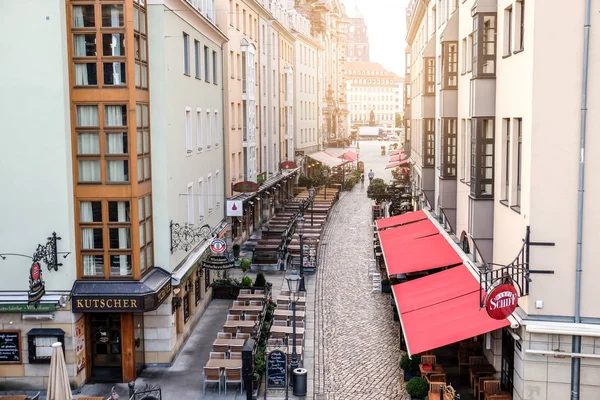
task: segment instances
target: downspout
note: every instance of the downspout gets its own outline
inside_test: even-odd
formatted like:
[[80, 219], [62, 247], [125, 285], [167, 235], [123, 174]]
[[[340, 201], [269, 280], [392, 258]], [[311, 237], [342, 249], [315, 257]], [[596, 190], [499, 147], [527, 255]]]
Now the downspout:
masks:
[[[581, 305], [581, 286], [582, 264], [582, 247], [584, 200], [585, 152], [587, 105], [588, 77], [589, 53], [590, 21], [590, 16], [591, 0], [585, 0], [584, 44], [583, 63], [583, 71], [581, 105], [580, 142], [580, 150], [579, 173], [578, 196], [577, 236], [576, 259], [576, 277], [575, 300], [575, 323], [581, 323], [581, 317], [580, 313]], [[571, 400], [579, 400], [580, 388], [581, 360], [579, 357], [573, 357], [571, 363]], [[581, 353], [581, 336], [573, 336], [572, 345], [572, 353]]]

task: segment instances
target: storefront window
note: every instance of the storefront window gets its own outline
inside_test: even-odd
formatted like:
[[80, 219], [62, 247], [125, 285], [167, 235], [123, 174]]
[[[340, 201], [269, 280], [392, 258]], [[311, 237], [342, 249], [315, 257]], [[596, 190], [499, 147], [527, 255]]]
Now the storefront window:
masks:
[[32, 329], [27, 333], [28, 339], [29, 363], [50, 363], [52, 352], [52, 344], [58, 342], [62, 343], [64, 350], [64, 332], [60, 329]]

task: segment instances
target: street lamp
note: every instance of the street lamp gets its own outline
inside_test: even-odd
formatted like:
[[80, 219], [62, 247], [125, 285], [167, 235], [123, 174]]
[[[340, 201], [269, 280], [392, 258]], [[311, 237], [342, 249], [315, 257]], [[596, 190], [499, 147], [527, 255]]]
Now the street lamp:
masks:
[[309, 196], [311, 200], [311, 228], [313, 225], [313, 215], [314, 217], [313, 207], [316, 194], [316, 189], [313, 187], [312, 186], [309, 190]]
[[303, 240], [304, 217], [301, 213], [297, 218], [297, 228], [299, 237], [300, 245], [300, 283], [297, 291], [307, 292], [306, 291], [304, 276], [303, 255], [304, 257]]
[[[286, 277], [287, 282], [290, 293], [290, 298], [292, 306], [292, 358], [290, 364], [292, 372], [294, 369], [298, 368], [298, 363], [296, 347], [296, 303], [298, 299], [298, 292], [300, 288], [301, 281], [301, 277], [297, 273], [296, 269], [292, 269], [291, 273]], [[290, 383], [293, 383], [292, 379], [290, 379]]]

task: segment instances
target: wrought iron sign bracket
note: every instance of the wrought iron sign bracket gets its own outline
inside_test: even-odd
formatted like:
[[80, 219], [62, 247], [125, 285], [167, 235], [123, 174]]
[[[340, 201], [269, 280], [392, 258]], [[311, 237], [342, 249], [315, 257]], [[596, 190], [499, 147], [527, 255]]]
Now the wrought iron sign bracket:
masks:
[[213, 236], [211, 227], [207, 224], [199, 227], [194, 226], [194, 224], [186, 223], [181, 224], [170, 221], [170, 239], [171, 243], [170, 252], [172, 253], [176, 250], [188, 251], [198, 243], [209, 239]]
[[59, 252], [57, 248], [57, 244], [61, 237], [57, 236], [56, 232], [53, 232], [44, 245], [38, 243], [37, 247], [32, 256], [18, 253], [4, 253], [0, 254], [0, 258], [5, 261], [8, 256], [14, 256], [23, 257], [31, 259], [33, 263], [43, 261], [46, 265], [49, 271], [58, 271], [58, 267], [62, 266], [63, 264], [59, 262], [59, 254], [64, 260], [71, 252]]

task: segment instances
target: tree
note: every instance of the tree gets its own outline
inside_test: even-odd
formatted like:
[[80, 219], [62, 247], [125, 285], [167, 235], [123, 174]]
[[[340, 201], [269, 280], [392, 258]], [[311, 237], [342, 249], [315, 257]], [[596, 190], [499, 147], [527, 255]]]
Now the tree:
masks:
[[403, 117], [402, 113], [395, 113], [395, 127], [397, 128], [401, 128], [402, 126]]
[[368, 187], [367, 192], [368, 197], [378, 202], [384, 201], [389, 199], [390, 195], [388, 191], [388, 186], [383, 179], [377, 178], [372, 181]]

